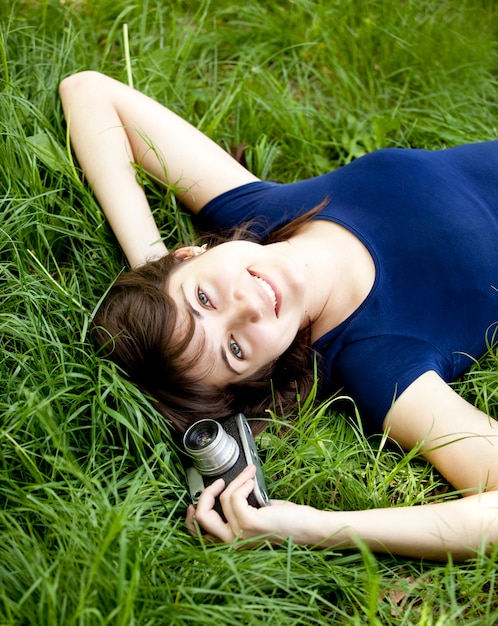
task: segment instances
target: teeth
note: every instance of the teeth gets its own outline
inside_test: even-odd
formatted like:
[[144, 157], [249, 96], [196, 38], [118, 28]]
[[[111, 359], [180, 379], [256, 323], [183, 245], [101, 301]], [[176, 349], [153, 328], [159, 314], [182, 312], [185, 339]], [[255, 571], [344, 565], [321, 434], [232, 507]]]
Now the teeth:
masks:
[[272, 303], [274, 309], [276, 309], [277, 301], [277, 299], [274, 291], [272, 288], [265, 280], [258, 276], [254, 276], [255, 280], [261, 285], [264, 290], [268, 295]]

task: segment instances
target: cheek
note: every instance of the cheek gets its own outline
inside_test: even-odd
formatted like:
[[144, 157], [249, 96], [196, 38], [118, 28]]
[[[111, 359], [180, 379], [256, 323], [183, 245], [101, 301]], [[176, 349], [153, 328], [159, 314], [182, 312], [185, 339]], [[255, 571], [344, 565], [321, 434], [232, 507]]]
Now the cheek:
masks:
[[273, 328], [261, 329], [257, 334], [257, 342], [260, 348], [263, 358], [267, 361], [277, 358], [285, 352], [295, 339], [295, 333], [287, 329], [282, 332], [282, 330], [271, 327]]

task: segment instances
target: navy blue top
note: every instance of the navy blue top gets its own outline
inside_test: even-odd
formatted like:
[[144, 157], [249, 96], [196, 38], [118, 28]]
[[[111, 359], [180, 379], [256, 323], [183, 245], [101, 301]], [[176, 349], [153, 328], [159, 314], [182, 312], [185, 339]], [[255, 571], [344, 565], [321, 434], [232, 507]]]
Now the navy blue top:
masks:
[[292, 184], [257, 182], [247, 184], [218, 196], [203, 208], [202, 219], [224, 230], [256, 218], [252, 228], [262, 240], [265, 235], [326, 200], [325, 208], [314, 218], [331, 220], [349, 229], [368, 249], [375, 263], [376, 276], [373, 288], [363, 303], [350, 317], [316, 341], [313, 347], [323, 358], [322, 384], [332, 391], [340, 384], [355, 400], [367, 425], [378, 431], [394, 400], [416, 379], [425, 372], [434, 370], [447, 382], [461, 375], [473, 360], [482, 356], [497, 327], [498, 317], [498, 145], [498, 141], [434, 151], [407, 149], [385, 149], [374, 152], [328, 174]]

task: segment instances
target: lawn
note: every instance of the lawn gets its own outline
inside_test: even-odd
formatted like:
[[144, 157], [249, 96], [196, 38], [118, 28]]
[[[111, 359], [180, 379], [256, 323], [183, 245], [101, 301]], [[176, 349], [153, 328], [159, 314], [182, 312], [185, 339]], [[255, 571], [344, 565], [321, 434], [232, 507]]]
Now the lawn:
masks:
[[[0, 625], [79, 625], [291, 625], [359, 624], [490, 625], [498, 621], [496, 554], [480, 553], [464, 564], [426, 562], [371, 554], [363, 545], [356, 550], [308, 549], [292, 544], [248, 550], [206, 543], [187, 535], [183, 520], [188, 500], [184, 475], [168, 428], [148, 400], [95, 353], [89, 334], [91, 316], [109, 284], [125, 267], [125, 260], [69, 148], [57, 90], [61, 78], [81, 69], [97, 69], [129, 83], [171, 107], [228, 149], [243, 154], [248, 167], [259, 176], [284, 182], [324, 173], [378, 147], [435, 148], [497, 138], [498, 6], [491, 0], [248, 0], [240, 4], [227, 0], [0, 0], [0, 299], [1, 374], [0, 403]], [[365, 437], [353, 403], [335, 398], [323, 405], [303, 397], [297, 415], [274, 415], [274, 424], [257, 439], [271, 496], [338, 510], [417, 504], [457, 497], [443, 479], [414, 454], [406, 457], [379, 437]], [[498, 351], [494, 348], [455, 387], [494, 418], [498, 417]], [[189, 241], [193, 228], [172, 196], [143, 180], [167, 245]]]

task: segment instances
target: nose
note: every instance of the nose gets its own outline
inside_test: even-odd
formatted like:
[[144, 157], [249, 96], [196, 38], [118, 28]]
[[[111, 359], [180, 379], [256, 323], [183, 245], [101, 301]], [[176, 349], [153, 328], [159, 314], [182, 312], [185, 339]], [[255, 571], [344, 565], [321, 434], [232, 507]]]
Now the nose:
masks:
[[234, 293], [232, 310], [233, 322], [234, 324], [255, 323], [259, 321], [263, 316], [259, 302], [246, 291], [242, 289], [239, 289]]

